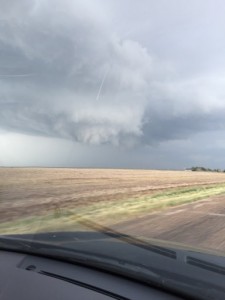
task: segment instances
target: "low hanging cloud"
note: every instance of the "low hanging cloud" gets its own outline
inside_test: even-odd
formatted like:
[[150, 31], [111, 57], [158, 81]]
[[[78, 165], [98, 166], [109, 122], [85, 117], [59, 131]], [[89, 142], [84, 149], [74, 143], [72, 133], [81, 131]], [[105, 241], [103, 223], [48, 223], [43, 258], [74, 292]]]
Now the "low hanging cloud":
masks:
[[179, 77], [178, 72], [171, 62], [160, 60], [138, 41], [120, 38], [120, 32], [114, 32], [111, 20], [110, 10], [90, 1], [56, 1], [24, 0], [10, 5], [5, 1], [0, 14], [0, 127], [7, 130], [26, 134], [65, 138], [83, 143], [120, 145], [150, 144], [171, 139], [180, 139], [199, 131], [210, 130], [210, 124], [217, 128], [224, 128], [223, 113], [225, 109], [224, 92], [225, 77], [221, 73]]

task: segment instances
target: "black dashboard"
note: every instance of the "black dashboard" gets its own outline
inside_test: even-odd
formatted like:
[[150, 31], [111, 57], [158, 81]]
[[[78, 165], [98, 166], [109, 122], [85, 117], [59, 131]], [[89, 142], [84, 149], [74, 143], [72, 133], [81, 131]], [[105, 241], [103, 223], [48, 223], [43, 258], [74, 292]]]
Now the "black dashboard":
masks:
[[3, 300], [24, 299], [22, 300], [39, 299], [45, 300], [54, 299], [83, 299], [101, 300], [112, 299], [137, 299], [142, 300], [157, 299], [161, 300], [168, 299], [183, 299], [176, 296], [172, 295], [160, 290], [130, 279], [83, 266], [37, 256], [5, 251], [0, 251], [0, 299]]

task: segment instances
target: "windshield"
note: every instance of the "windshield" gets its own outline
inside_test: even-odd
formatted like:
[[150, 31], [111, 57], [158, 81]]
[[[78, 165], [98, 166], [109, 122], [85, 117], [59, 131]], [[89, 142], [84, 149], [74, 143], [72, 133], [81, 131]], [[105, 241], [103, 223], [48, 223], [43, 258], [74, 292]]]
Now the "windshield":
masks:
[[[192, 270], [188, 273], [186, 264], [220, 273], [216, 266], [225, 264], [216, 260], [217, 256], [223, 258], [225, 251], [225, 160], [224, 156], [225, 112], [224, 39], [225, 33], [224, 2], [219, 0], [213, 1], [157, 1], [45, 0], [23, 0], [18, 1], [2, 1], [0, 13], [0, 234], [0, 248], [32, 252], [37, 251], [70, 259], [83, 259], [88, 257], [90, 263], [100, 261], [116, 268], [136, 271], [155, 282], [164, 276], [171, 279], [174, 274], [197, 274]], [[163, 259], [173, 262], [173, 274], [163, 268]], [[178, 267], [178, 258], [182, 254], [183, 265]], [[214, 255], [209, 262], [208, 254]]]

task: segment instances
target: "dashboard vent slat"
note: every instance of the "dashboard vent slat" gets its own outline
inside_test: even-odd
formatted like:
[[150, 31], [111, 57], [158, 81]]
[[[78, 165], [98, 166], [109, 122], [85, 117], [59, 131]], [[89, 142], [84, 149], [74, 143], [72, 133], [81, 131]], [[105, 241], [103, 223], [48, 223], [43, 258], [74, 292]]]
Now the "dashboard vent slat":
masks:
[[206, 270], [220, 274], [225, 275], [225, 267], [220, 266], [216, 264], [210, 263], [206, 261], [198, 259], [191, 257], [188, 256], [186, 259], [187, 264], [189, 264]]
[[94, 291], [105, 295], [112, 298], [119, 300], [128, 300], [127, 298], [120, 296], [114, 293], [92, 285], [76, 280], [56, 274], [49, 272], [45, 272], [47, 271], [40, 270], [38, 273], [43, 275], [61, 280], [84, 288], [89, 289]]

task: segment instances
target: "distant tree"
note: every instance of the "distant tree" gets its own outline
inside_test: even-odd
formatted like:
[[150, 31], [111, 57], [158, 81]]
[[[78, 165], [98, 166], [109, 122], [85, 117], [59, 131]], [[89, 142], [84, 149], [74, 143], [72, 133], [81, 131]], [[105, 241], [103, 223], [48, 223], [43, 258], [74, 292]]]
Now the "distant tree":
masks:
[[206, 168], [197, 166], [195, 166], [190, 169], [193, 171], [206, 171]]
[[195, 171], [208, 172], [225, 172], [225, 170], [222, 171], [221, 169], [213, 169], [197, 166], [193, 166], [195, 167], [188, 168], [187, 170]]

